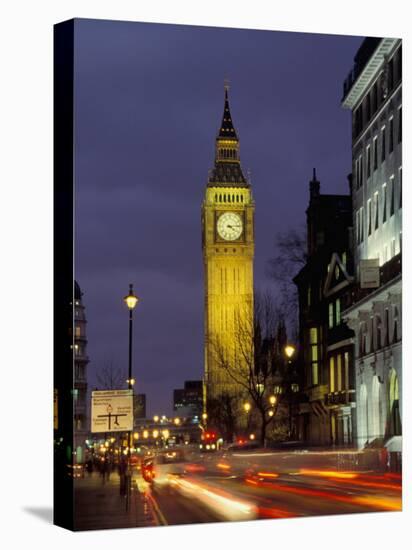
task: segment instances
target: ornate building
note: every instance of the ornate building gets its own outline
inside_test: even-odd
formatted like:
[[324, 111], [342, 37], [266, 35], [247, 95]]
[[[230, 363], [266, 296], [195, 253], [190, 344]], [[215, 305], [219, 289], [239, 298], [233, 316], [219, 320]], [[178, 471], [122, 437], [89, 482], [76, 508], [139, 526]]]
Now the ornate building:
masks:
[[82, 300], [82, 292], [77, 282], [75, 280], [74, 291], [74, 393], [74, 448], [76, 455], [76, 462], [80, 463], [84, 461], [85, 447], [85, 441], [89, 434], [89, 430], [87, 408], [87, 366], [89, 362], [87, 354], [87, 346], [85, 309]]
[[402, 371], [401, 367], [402, 313], [401, 293], [402, 219], [402, 41], [394, 38], [366, 38], [355, 56], [354, 66], [344, 84], [343, 107], [352, 110], [353, 204], [355, 280], [350, 300], [342, 314], [355, 333], [355, 378], [357, 410], [358, 446], [386, 444], [389, 451], [400, 451]]
[[300, 334], [299, 338], [300, 364], [304, 367], [301, 376], [303, 398], [296, 421], [299, 439], [313, 445], [335, 445], [342, 446], [352, 444], [356, 431], [354, 410], [355, 402], [353, 355], [353, 333], [343, 321], [341, 313], [353, 280], [353, 265], [350, 243], [350, 234], [352, 223], [352, 208], [351, 195], [320, 194], [320, 184], [314, 171], [313, 178], [310, 182], [310, 198], [307, 212], [307, 262], [294, 279], [298, 289]]
[[237, 369], [242, 368], [242, 354], [239, 341], [241, 332], [244, 346], [252, 345], [253, 309], [254, 210], [254, 204], [250, 184], [243, 175], [239, 154], [239, 140], [233, 124], [229, 106], [228, 91], [226, 86], [223, 119], [216, 139], [215, 160], [214, 168], [210, 172], [202, 206], [202, 243], [204, 267], [205, 295], [204, 325], [205, 335], [205, 356], [204, 385], [207, 399], [218, 397], [221, 393], [234, 394], [239, 393], [239, 389], [223, 367], [223, 363], [232, 365]]

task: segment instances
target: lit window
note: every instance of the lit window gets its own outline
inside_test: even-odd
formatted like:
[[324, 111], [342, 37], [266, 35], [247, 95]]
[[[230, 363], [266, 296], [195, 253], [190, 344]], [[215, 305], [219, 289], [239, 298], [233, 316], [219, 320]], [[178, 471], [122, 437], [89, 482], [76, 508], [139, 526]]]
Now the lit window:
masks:
[[330, 392], [334, 392], [335, 390], [335, 381], [334, 362], [334, 357], [330, 357], [329, 363], [330, 377]]
[[386, 127], [383, 127], [381, 131], [381, 160], [382, 162], [385, 161], [386, 155]]
[[336, 321], [336, 325], [339, 325], [341, 321], [341, 308], [340, 299], [338, 298], [335, 303], [335, 312], [336, 318], [335, 316]]
[[318, 359], [318, 328], [314, 327], [310, 329], [310, 347], [311, 361], [312, 385], [316, 385], [319, 383], [318, 378], [318, 370], [319, 366]]
[[369, 144], [367, 147], [367, 177], [369, 178], [371, 174], [371, 148]]
[[344, 354], [344, 389], [349, 389], [349, 354], [350, 353], [346, 352]]
[[342, 390], [342, 357], [340, 353], [337, 357], [337, 390], [340, 391]]
[[369, 199], [367, 203], [367, 207], [368, 225], [368, 236], [370, 236], [372, 232], [372, 212], [371, 203], [371, 199]]
[[375, 220], [374, 229], [377, 230], [379, 226], [379, 196], [377, 191], [374, 195], [374, 200], [375, 216]]
[[334, 324], [334, 312], [333, 303], [329, 303], [329, 328], [333, 328]]
[[395, 207], [395, 183], [394, 176], [391, 176], [390, 179], [390, 187], [391, 187], [390, 191], [391, 195], [390, 202], [390, 216], [392, 216], [394, 215]]

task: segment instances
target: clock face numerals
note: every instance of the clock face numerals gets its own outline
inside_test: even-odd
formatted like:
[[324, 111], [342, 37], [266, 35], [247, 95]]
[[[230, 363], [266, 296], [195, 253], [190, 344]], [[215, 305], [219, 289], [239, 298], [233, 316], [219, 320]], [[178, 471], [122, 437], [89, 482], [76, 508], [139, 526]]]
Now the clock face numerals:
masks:
[[217, 222], [217, 231], [220, 237], [225, 240], [229, 241], [233, 241], [237, 239], [241, 236], [243, 229], [242, 217], [238, 214], [233, 212], [226, 212], [220, 216]]

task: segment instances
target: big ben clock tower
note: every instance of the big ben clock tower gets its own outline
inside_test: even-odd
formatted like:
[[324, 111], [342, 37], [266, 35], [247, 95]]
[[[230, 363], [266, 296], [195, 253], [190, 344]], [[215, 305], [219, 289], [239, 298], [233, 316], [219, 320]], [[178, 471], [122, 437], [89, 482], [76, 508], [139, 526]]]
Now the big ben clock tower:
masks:
[[[242, 172], [239, 155], [239, 140], [233, 124], [229, 106], [228, 87], [225, 85], [225, 97], [223, 117], [216, 140], [214, 168], [210, 172], [202, 206], [202, 240], [204, 271], [205, 297], [204, 327], [205, 331], [205, 364], [204, 377], [206, 396], [206, 401], [215, 398], [224, 393], [239, 395], [241, 389], [229, 374], [225, 365], [239, 373], [242, 369], [243, 356], [245, 347], [252, 346], [253, 308], [254, 211], [254, 204], [250, 186]], [[244, 337], [249, 338], [249, 342], [244, 341]], [[240, 333], [243, 339], [241, 344]]]

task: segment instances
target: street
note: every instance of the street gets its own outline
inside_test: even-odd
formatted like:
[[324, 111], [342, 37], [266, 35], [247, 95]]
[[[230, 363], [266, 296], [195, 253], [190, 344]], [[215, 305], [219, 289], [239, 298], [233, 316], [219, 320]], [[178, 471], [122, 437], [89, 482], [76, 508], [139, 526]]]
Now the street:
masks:
[[[91, 529], [139, 526], [171, 525], [225, 521], [240, 521], [297, 517], [401, 510], [401, 475], [393, 473], [359, 469], [359, 462], [356, 470], [343, 469], [342, 457], [346, 454], [327, 451], [307, 452], [276, 452], [263, 450], [227, 453], [223, 452], [204, 454], [192, 450], [185, 452], [185, 460], [169, 464], [166, 472], [163, 465], [154, 466], [154, 480], [150, 483], [144, 480], [138, 468], [134, 469], [131, 508], [126, 512], [125, 497], [119, 494], [119, 475], [113, 471], [109, 481], [105, 481], [96, 473], [75, 480], [76, 510], [76, 529]], [[347, 453], [352, 460], [355, 453]]]

